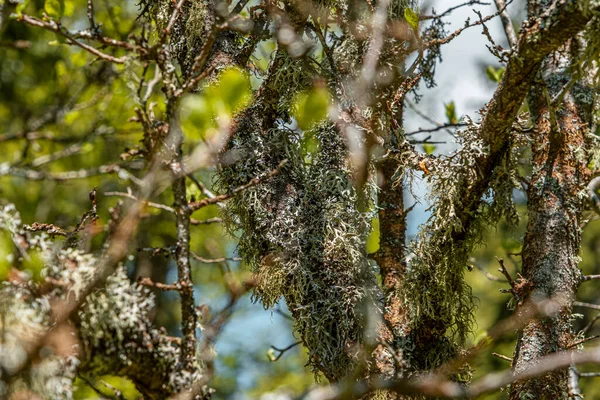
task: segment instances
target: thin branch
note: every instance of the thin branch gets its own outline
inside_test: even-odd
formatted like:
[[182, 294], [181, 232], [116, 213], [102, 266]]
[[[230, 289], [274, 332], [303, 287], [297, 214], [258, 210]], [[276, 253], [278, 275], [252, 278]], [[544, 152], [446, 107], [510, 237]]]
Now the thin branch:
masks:
[[515, 282], [506, 268], [504, 264], [504, 260], [501, 258], [496, 257], [496, 259], [499, 263], [501, 267], [497, 270], [500, 272], [505, 276], [507, 280], [511, 287], [510, 291], [514, 297], [517, 301], [520, 301], [520, 296], [517, 289], [516, 282]]
[[184, 290], [185, 285], [179, 282], [172, 284], [166, 284], [158, 282], [154, 282], [150, 277], [139, 277], [137, 281], [138, 284], [143, 286], [154, 287], [163, 291], [178, 291], [180, 292]]
[[53, 20], [49, 21], [45, 21], [23, 14], [15, 19], [21, 21], [33, 26], [39, 27], [57, 34], [67, 39], [69, 43], [73, 44], [104, 60], [119, 64], [123, 64], [127, 58], [126, 56], [118, 58], [107, 54], [78, 40], [69, 32], [61, 28], [60, 24]]
[[507, 280], [497, 277], [486, 271], [483, 266], [479, 265], [474, 259], [469, 260], [472, 266], [473, 266], [483, 273], [486, 278], [491, 281], [506, 283], [508, 281]]
[[[424, 43], [424, 47], [428, 48], [439, 45], [447, 44], [458, 36], [465, 30], [485, 23], [498, 16], [504, 9], [504, 8], [493, 14], [489, 15], [484, 18], [472, 23], [468, 22], [462, 27], [458, 29], [448, 36], [444, 38], [434, 39], [428, 42]], [[509, 0], [505, 7], [513, 1]]]
[[252, 187], [260, 184], [274, 176], [277, 175], [286, 164], [288, 160], [283, 160], [276, 168], [259, 177], [252, 178], [248, 183], [233, 189], [226, 194], [218, 195], [212, 198], [208, 198], [204, 199], [194, 202], [189, 203], [188, 206], [192, 212], [209, 205], [218, 203], [229, 199], [237, 194], [246, 190]]
[[272, 345], [270, 346], [272, 351], [274, 352], [278, 352], [278, 353], [275, 357], [275, 355], [270, 353], [269, 355], [269, 359], [271, 362], [275, 362], [279, 360], [286, 352], [299, 345], [302, 344], [302, 341], [297, 341], [286, 347], [281, 349], [276, 347]]
[[568, 349], [576, 347], [582, 344], [592, 340], [597, 339], [600, 335], [596, 335], [594, 336], [588, 337], [577, 341], [571, 344], [566, 347]]
[[513, 358], [509, 357], [506, 356], [498, 353], [493, 352], [492, 355], [499, 358], [512, 363], [513, 362]]
[[164, 38], [170, 37], [169, 36], [174, 25], [176, 21], [182, 6], [186, 0], [179, 0], [176, 4], [174, 8], [167, 26], [164, 30], [164, 34]]
[[512, 21], [508, 12], [507, 7], [504, 0], [495, 0], [496, 6], [499, 12], [500, 17], [509, 45], [512, 48], [516, 47], [517, 43], [517, 36], [513, 26]]
[[442, 18], [450, 14], [457, 9], [467, 6], [480, 5], [490, 5], [491, 3], [479, 1], [480, 0], [471, 0], [469, 1], [449, 8], [445, 11], [440, 14], [427, 15], [421, 16], [418, 18], [421, 20], [428, 20]]
[[467, 126], [467, 124], [463, 123], [450, 123], [446, 124], [442, 124], [437, 126], [433, 128], [420, 128], [417, 130], [406, 133], [405, 136], [410, 136], [422, 133], [431, 133], [450, 128], [454, 128]]
[[202, 257], [198, 255], [193, 252], [190, 252], [191, 256], [196, 260], [202, 263], [210, 264], [213, 263], [220, 263], [228, 261], [241, 261], [242, 259], [243, 258], [237, 257], [224, 257], [211, 259], [207, 259]]
[[581, 333], [585, 335], [588, 332], [592, 329], [594, 324], [599, 320], [600, 320], [600, 313], [599, 313], [582, 329]]
[[600, 310], [600, 305], [576, 301], [572, 303], [574, 306], [583, 307], [591, 309]]
[[581, 372], [577, 375], [582, 378], [588, 377], [600, 377], [600, 372], [592, 372], [584, 373], [586, 372]]
[[138, 202], [142, 202], [146, 206], [167, 211], [175, 214], [175, 209], [169, 206], [162, 204], [149, 201], [143, 201], [134, 196], [131, 192], [118, 192], [104, 192], [104, 196], [113, 196], [124, 197]]

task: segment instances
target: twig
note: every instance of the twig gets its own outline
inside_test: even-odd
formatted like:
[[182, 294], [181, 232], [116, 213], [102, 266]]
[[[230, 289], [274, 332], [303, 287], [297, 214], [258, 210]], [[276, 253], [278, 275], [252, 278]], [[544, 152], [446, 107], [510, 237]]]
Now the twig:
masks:
[[227, 194], [218, 195], [212, 198], [208, 198], [204, 199], [194, 202], [189, 203], [188, 206], [192, 212], [209, 205], [218, 203], [229, 199], [237, 194], [261, 183], [265, 181], [278, 174], [281, 170], [287, 163], [287, 159], [281, 162], [278, 167], [268, 172], [262, 176], [253, 178], [247, 183], [231, 190]]
[[493, 14], [489, 15], [482, 19], [473, 23], [467, 22], [463, 27], [458, 29], [445, 38], [435, 39], [428, 42], [424, 43], [424, 47], [427, 48], [434, 46], [446, 44], [448, 43], [458, 36], [465, 30], [472, 27], [480, 25], [494, 18], [500, 14], [513, 0], [509, 0], [506, 4], [504, 8]]
[[513, 26], [512, 21], [508, 12], [507, 7], [504, 0], [495, 0], [496, 6], [500, 14], [500, 18], [510, 47], [512, 48], [516, 47], [518, 39]]
[[506, 361], [513, 362], [513, 358], [509, 357], [506, 356], [498, 353], [493, 352], [492, 355], [497, 357]]
[[576, 347], [582, 344], [600, 337], [600, 335], [596, 335], [594, 336], [588, 337], [577, 341], [571, 344], [566, 347], [568, 349]]
[[67, 236], [69, 232], [53, 224], [35, 222], [31, 225], [24, 225], [24, 229], [28, 231], [35, 232], [43, 231], [47, 233], [52, 237], [59, 236]]
[[146, 206], [163, 210], [173, 213], [175, 213], [175, 209], [169, 206], [163, 204], [147, 201], [143, 201], [139, 199], [129, 192], [128, 193], [122, 192], [104, 192], [104, 196], [115, 196], [124, 197], [138, 202], [142, 202]]
[[471, 264], [484, 274], [488, 280], [494, 281], [497, 282], [502, 282], [506, 284], [507, 280], [497, 277], [488, 272], [478, 263], [473, 259], [472, 259], [470, 260], [469, 260]]
[[457, 127], [463, 127], [468, 125], [464, 123], [449, 123], [447, 124], [442, 124], [437, 126], [433, 128], [429, 128], [425, 129], [424, 128], [420, 128], [417, 130], [406, 133], [405, 136], [410, 136], [422, 133], [430, 133], [445, 129]]
[[596, 280], [600, 279], [600, 275], [584, 275], [582, 279], [584, 281]]
[[21, 21], [33, 26], [36, 26], [55, 33], [67, 39], [69, 43], [73, 44], [104, 60], [119, 64], [123, 64], [127, 58], [125, 56], [118, 58], [107, 54], [78, 40], [69, 32], [61, 28], [60, 24], [55, 21], [45, 21], [23, 14], [17, 18], [16, 21]]
[[175, 6], [175, 8], [174, 8], [167, 26], [164, 30], [164, 34], [163, 38], [168, 38], [174, 25], [179, 14], [181, 8], [186, 0], [179, 0]]
[[511, 287], [510, 291], [513, 295], [517, 301], [520, 301], [520, 297], [517, 289], [515, 281], [514, 281], [506, 268], [504, 264], [504, 260], [501, 258], [496, 257], [496, 258], [499, 263], [501, 267], [498, 269], [506, 278]]
[[427, 15], [421, 16], [418, 18], [421, 20], [425, 20], [436, 19], [444, 17], [448, 15], [454, 11], [455, 10], [466, 6], [479, 5], [488, 5], [491, 3], [484, 2], [477, 0], [472, 0], [449, 8], [445, 11], [440, 14]]
[[581, 378], [588, 377], [600, 377], [600, 372], [583, 372], [578, 373], [579, 377], [583, 377]]
[[180, 282], [173, 284], [166, 284], [158, 282], [154, 282], [150, 277], [138, 277], [137, 283], [143, 286], [154, 287], [163, 291], [178, 291], [180, 292], [184, 290], [185, 285]]
[[282, 349], [276, 347], [272, 345], [270, 346], [272, 351], [280, 353], [275, 356], [275, 355], [271, 354], [271, 351], [268, 356], [271, 362], [275, 362], [279, 360], [285, 353], [286, 352], [302, 343], [302, 341], [298, 341]]
[[[174, 214], [176, 211], [174, 208], [163, 204], [149, 201], [143, 201], [137, 198], [130, 192], [104, 192], [104, 196], [113, 196], [124, 197], [138, 202], [142, 202], [146, 206], [154, 208], [163, 210]], [[213, 218], [209, 218], [205, 220], [199, 220], [192, 218], [190, 220], [190, 225], [202, 225], [215, 223], [219, 223], [223, 222], [223, 218], [215, 217]]]
[[590, 331], [593, 326], [600, 318], [600, 313], [599, 313], [582, 329], [581, 333], [585, 334]]
[[198, 255], [193, 252], [189, 252], [194, 259], [203, 263], [208, 263], [206, 264], [215, 263], [220, 263], [228, 261], [240, 261], [243, 259], [239, 257], [224, 257], [212, 259], [207, 259], [202, 257]]
[[576, 301], [572, 303], [574, 306], [583, 307], [591, 309], [600, 310], [600, 305]]

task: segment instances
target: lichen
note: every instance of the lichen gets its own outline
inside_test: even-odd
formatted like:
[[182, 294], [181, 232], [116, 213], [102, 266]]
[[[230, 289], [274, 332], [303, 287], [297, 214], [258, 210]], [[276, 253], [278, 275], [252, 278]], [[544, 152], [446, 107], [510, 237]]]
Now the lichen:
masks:
[[360, 348], [365, 339], [366, 314], [376, 308], [377, 290], [373, 272], [368, 262], [365, 249], [366, 236], [369, 231], [368, 216], [360, 211], [359, 197], [352, 183], [351, 172], [346, 164], [347, 149], [337, 129], [329, 122], [316, 127], [313, 133], [319, 141], [321, 150], [308, 165], [304, 162], [300, 145], [301, 138], [297, 132], [285, 129], [271, 129], [264, 136], [255, 131], [239, 132], [233, 139], [234, 149], [241, 154], [236, 163], [223, 167], [218, 184], [225, 190], [277, 166], [284, 157], [289, 161], [278, 175], [266, 182], [237, 196], [226, 205], [225, 216], [232, 230], [242, 229], [238, 250], [245, 261], [255, 271], [256, 285], [253, 298], [260, 301], [267, 308], [274, 306], [283, 296], [295, 319], [295, 325], [309, 351], [309, 364], [315, 373], [321, 371], [328, 379], [337, 380], [351, 373], [361, 352]]
[[[426, 179], [431, 189], [429, 201], [435, 206], [428, 221], [411, 245], [411, 257], [406, 278], [400, 290], [405, 305], [410, 314], [411, 327], [407, 328], [407, 334], [413, 333], [420, 337], [410, 336], [414, 348], [423, 351], [423, 346], [431, 346], [430, 340], [436, 343], [436, 350], [429, 352], [427, 356], [419, 355], [423, 369], [435, 368], [452, 356], [470, 333], [474, 318], [475, 303], [470, 288], [463, 278], [470, 253], [481, 241], [486, 228], [492, 226], [504, 217], [510, 223], [517, 224], [518, 218], [512, 199], [512, 189], [518, 186], [516, 150], [510, 151], [500, 160], [490, 181], [490, 189], [482, 199], [477, 199], [478, 204], [472, 215], [465, 215], [464, 210], [472, 206], [464, 201], [473, 184], [478, 178], [477, 160], [487, 155], [488, 149], [478, 133], [478, 125], [467, 119], [469, 126], [458, 135], [459, 150], [452, 155], [441, 157], [427, 164], [428, 172]], [[412, 163], [404, 157], [400, 158], [400, 164]], [[421, 343], [423, 337], [427, 343]]]
[[[72, 384], [76, 371], [91, 376], [117, 374], [131, 379], [146, 399], [162, 399], [188, 388], [201, 379], [203, 368], [199, 365], [191, 372], [181, 368], [178, 340], [153, 327], [150, 314], [154, 306], [154, 298], [147, 290], [129, 280], [122, 265], [107, 280], [105, 287], [92, 292], [78, 310], [78, 341], [67, 342], [67, 354], [51, 354], [42, 358], [28, 372], [27, 379], [15, 379], [9, 382], [0, 381], [0, 396], [19, 390], [27, 390], [51, 399], [72, 399]], [[0, 290], [0, 325], [3, 337], [0, 343], [0, 365], [9, 373], [22, 365], [26, 360], [25, 349], [52, 329], [50, 301], [78, 300], [96, 276], [99, 263], [97, 255], [66, 247], [57, 246], [46, 233], [32, 233], [24, 230], [18, 213], [12, 204], [0, 209], [0, 229], [8, 231], [19, 248], [38, 251], [45, 263], [42, 271], [43, 283], [4, 282]], [[209, 398], [211, 391], [206, 386], [197, 398]]]

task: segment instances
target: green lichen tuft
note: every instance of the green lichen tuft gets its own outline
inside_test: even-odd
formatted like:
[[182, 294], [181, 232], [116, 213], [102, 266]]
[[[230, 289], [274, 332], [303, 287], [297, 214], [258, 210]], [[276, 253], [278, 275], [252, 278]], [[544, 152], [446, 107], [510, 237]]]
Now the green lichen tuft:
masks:
[[[401, 289], [405, 304], [411, 316], [412, 326], [407, 330], [414, 332], [418, 337], [412, 337], [414, 348], [422, 353], [424, 345], [428, 350], [428, 355], [419, 354], [423, 369], [435, 368], [456, 354], [456, 349], [465, 342], [474, 321], [475, 304], [470, 288], [463, 278], [469, 255], [476, 246], [480, 244], [486, 228], [495, 224], [502, 218], [515, 225], [519, 221], [512, 199], [512, 191], [518, 184], [516, 151], [507, 152], [496, 169], [490, 183], [490, 190], [478, 203], [473, 217], [462, 213], [471, 206], [464, 203], [466, 195], [472, 188], [472, 182], [477, 181], [479, 173], [476, 162], [489, 151], [478, 134], [478, 127], [468, 120], [469, 126], [458, 138], [461, 149], [454, 154], [428, 164], [429, 172], [427, 179], [431, 189], [431, 202], [436, 205], [426, 225], [412, 245], [412, 258], [405, 281]], [[437, 343], [435, 351], [430, 351], [431, 343]]]
[[321, 151], [314, 156], [310, 164], [304, 162], [300, 145], [301, 138], [297, 132], [284, 129], [271, 129], [262, 136], [257, 132], [239, 132], [233, 140], [236, 151], [241, 152], [237, 162], [222, 169], [219, 182], [225, 190], [277, 166], [284, 157], [289, 161], [277, 176], [231, 200], [226, 207], [225, 215], [232, 229], [242, 228], [238, 251], [255, 272], [257, 286], [253, 296], [267, 308], [273, 306], [283, 296], [295, 319], [295, 326], [309, 351], [309, 363], [315, 373], [322, 372], [329, 380], [337, 380], [353, 372], [365, 340], [367, 324], [366, 314], [375, 308], [376, 282], [365, 252], [365, 240], [369, 231], [368, 216], [358, 210], [359, 197], [351, 182], [351, 172], [346, 165], [346, 147], [339, 133], [331, 123], [324, 123], [312, 132], [319, 141]]

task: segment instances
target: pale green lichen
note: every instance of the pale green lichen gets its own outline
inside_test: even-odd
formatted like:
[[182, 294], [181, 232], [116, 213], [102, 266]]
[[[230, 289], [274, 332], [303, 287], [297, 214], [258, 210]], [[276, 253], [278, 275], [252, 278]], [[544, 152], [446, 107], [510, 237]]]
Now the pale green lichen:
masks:
[[[435, 162], [428, 163], [429, 173], [426, 177], [431, 189], [430, 200], [435, 206], [427, 223], [411, 246], [411, 258], [406, 278], [400, 291], [410, 315], [411, 326], [406, 331], [423, 332], [424, 336], [438, 337], [439, 348], [425, 356], [418, 354], [424, 368], [435, 368], [448, 359], [465, 340], [471, 329], [474, 319], [474, 301], [470, 288], [463, 278], [471, 251], [480, 244], [486, 228], [495, 224], [503, 217], [510, 223], [517, 224], [518, 218], [512, 199], [512, 191], [518, 184], [516, 151], [507, 152], [501, 160], [489, 182], [489, 192], [479, 201], [475, 214], [468, 217], [462, 214], [469, 205], [465, 200], [470, 201], [466, 194], [470, 191], [472, 183], [479, 181], [477, 161], [489, 151], [478, 133], [478, 126], [468, 120], [469, 127], [458, 135], [460, 149], [450, 156], [438, 158]], [[469, 226], [463, 226], [464, 221], [469, 221]], [[412, 344], [421, 350], [417, 343]], [[401, 163], [409, 162], [401, 159]]]
[[238, 185], [241, 180], [258, 175], [275, 166], [284, 158], [289, 161], [278, 175], [267, 182], [245, 192], [228, 202], [224, 215], [233, 231], [242, 228], [239, 245], [239, 252], [254, 271], [257, 285], [253, 296], [266, 307], [272, 307], [283, 296], [295, 319], [295, 325], [309, 351], [309, 363], [315, 372], [321, 372], [329, 379], [338, 380], [354, 371], [364, 341], [367, 322], [366, 313], [376, 309], [377, 286], [366, 255], [365, 242], [369, 230], [368, 215], [359, 211], [359, 198], [352, 184], [350, 171], [346, 165], [346, 149], [340, 134], [330, 122], [315, 128], [314, 134], [320, 142], [321, 151], [315, 155], [310, 165], [304, 162], [299, 144], [301, 139], [296, 132], [283, 129], [271, 129], [262, 136], [257, 132], [239, 132], [233, 139], [236, 150], [242, 154], [235, 164], [224, 167], [220, 174], [220, 185], [225, 189]]
[[[72, 349], [72, 356], [49, 355], [41, 358], [28, 372], [27, 379], [13, 379], [10, 383], [0, 380], [0, 393], [2, 397], [18, 390], [30, 390], [46, 398], [59, 399], [72, 399], [72, 382], [77, 371], [89, 376], [113, 375], [117, 374], [131, 379], [146, 399], [162, 399], [188, 388], [202, 379], [202, 366], [198, 364], [193, 371], [182, 370], [180, 360], [180, 350], [177, 339], [168, 337], [165, 333], [153, 327], [150, 314], [154, 306], [153, 296], [145, 289], [129, 280], [122, 265], [108, 278], [105, 287], [92, 292], [78, 311], [78, 332], [81, 345]], [[24, 230], [18, 213], [13, 205], [8, 205], [0, 209], [0, 230], [8, 231], [15, 243], [26, 243], [29, 250], [37, 250], [44, 261], [42, 276], [51, 291], [40, 295], [38, 285], [33, 282], [27, 285], [5, 282], [0, 289], [0, 329], [2, 336], [0, 343], [0, 363], [4, 371], [10, 373], [26, 361], [25, 349], [31, 342], [43, 337], [50, 328], [51, 301], [80, 299], [81, 295], [96, 277], [99, 263], [97, 256], [77, 249], [60, 247], [45, 233], [31, 233]], [[211, 391], [206, 386], [197, 398], [209, 398]]]

